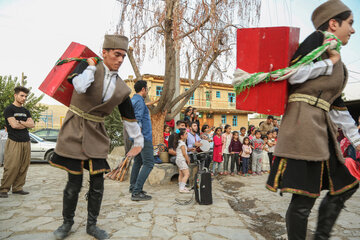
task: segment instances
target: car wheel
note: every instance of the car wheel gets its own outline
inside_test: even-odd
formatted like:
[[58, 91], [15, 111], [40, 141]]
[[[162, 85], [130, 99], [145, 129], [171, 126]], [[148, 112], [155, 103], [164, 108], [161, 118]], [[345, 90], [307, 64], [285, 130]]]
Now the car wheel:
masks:
[[48, 152], [45, 156], [45, 161], [49, 162], [51, 160], [54, 153], [54, 150], [52, 150]]

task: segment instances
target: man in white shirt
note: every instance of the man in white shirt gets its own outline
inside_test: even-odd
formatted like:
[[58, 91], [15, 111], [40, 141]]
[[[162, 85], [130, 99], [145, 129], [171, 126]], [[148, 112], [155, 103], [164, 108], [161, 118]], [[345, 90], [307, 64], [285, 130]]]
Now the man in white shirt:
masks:
[[142, 149], [144, 140], [136, 120], [130, 97], [131, 90], [116, 73], [123, 62], [127, 52], [128, 44], [128, 37], [117, 35], [105, 35], [103, 47], [103, 62], [96, 62], [95, 58], [90, 58], [78, 64], [69, 81], [73, 84], [74, 89], [69, 109], [59, 134], [54, 156], [50, 162], [52, 166], [66, 170], [68, 174], [68, 181], [63, 193], [63, 224], [53, 233], [57, 239], [63, 239], [67, 237], [73, 224], [78, 197], [82, 185], [83, 173], [84, 169], [88, 170], [90, 175], [90, 184], [87, 196], [88, 204], [88, 211], [86, 232], [97, 239], [108, 239], [108, 233], [96, 226], [98, 216], [100, 211], [104, 188], [104, 182], [103, 173], [111, 171], [106, 159], [108, 154], [110, 142], [105, 130], [104, 117], [110, 115], [114, 108], [118, 107], [122, 118], [124, 127], [129, 135], [134, 141], [133, 148], [126, 154], [131, 157], [136, 156]]

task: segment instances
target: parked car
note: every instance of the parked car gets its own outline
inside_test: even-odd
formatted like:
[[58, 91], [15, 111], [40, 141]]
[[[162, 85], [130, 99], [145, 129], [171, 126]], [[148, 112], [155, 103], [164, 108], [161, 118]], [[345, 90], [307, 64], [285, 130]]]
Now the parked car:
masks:
[[46, 141], [40, 137], [32, 133], [29, 133], [30, 137], [31, 145], [31, 162], [38, 162], [36, 161], [45, 162], [43, 161], [48, 162], [51, 158], [54, 153], [54, 151], [56, 144], [55, 142]]
[[[31, 162], [48, 162], [51, 158], [54, 153], [54, 151], [56, 144], [57, 143], [53, 142], [46, 141], [40, 137], [34, 134], [30, 133], [29, 133], [31, 144]], [[2, 141], [6, 141], [7, 137], [7, 136], [2, 138]], [[2, 152], [1, 150], [0, 154], [4, 154], [3, 150]]]
[[34, 134], [42, 138], [46, 141], [56, 142], [58, 137], [59, 131], [58, 129], [44, 128], [33, 132], [33, 134]]

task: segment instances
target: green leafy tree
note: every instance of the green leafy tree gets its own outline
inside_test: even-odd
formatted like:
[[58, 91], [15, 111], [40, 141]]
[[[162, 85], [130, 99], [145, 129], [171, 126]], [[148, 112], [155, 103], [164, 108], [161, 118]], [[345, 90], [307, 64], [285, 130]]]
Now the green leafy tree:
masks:
[[[17, 86], [22, 86], [26, 87], [27, 82], [26, 79], [27, 78], [23, 73], [20, 81], [17, 76], [13, 79], [11, 75], [7, 76], [0, 76], [0, 113], [1, 111], [0, 118], [0, 126], [2, 129], [5, 124], [5, 119], [3, 113], [5, 109], [9, 105], [14, 102], [14, 88]], [[39, 121], [41, 113], [46, 110], [47, 110], [47, 106], [39, 104], [44, 95], [39, 96], [35, 96], [35, 94], [31, 91], [31, 87], [27, 87], [30, 89], [30, 92], [25, 103], [24, 107], [28, 109], [30, 112], [34, 121], [35, 122]]]
[[108, 135], [110, 139], [110, 152], [112, 151], [114, 147], [123, 145], [124, 138], [123, 137], [123, 126], [120, 113], [117, 107], [113, 110], [113, 111], [105, 120], [105, 127]]

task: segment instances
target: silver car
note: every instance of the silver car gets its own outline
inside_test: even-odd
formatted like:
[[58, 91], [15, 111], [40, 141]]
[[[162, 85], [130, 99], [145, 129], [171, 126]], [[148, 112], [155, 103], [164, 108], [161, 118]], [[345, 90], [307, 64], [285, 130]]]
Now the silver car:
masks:
[[31, 162], [37, 162], [35, 161], [44, 162], [48, 162], [51, 158], [54, 153], [54, 151], [56, 144], [55, 142], [46, 141], [40, 137], [34, 134], [30, 133], [29, 132], [31, 144]]
[[[31, 145], [31, 162], [48, 162], [51, 158], [54, 153], [54, 151], [56, 144], [57, 143], [53, 142], [46, 141], [40, 137], [32, 133], [29, 133], [30, 137]], [[2, 134], [6, 131], [1, 131], [0, 133], [2, 133], [1, 138], [1, 147], [0, 152], [1, 156], [0, 160], [3, 160], [4, 150], [5, 145], [7, 137], [7, 134]], [[0, 162], [1, 165], [3, 163], [1, 162]]]

